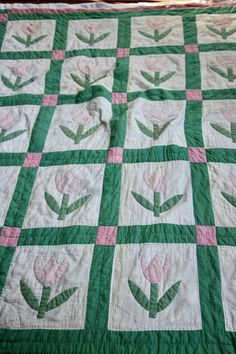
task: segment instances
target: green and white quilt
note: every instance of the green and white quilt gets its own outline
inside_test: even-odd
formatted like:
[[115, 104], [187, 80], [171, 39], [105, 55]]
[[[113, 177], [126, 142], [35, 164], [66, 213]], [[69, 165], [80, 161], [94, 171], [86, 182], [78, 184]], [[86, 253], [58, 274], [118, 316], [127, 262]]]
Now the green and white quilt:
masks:
[[236, 7], [92, 11], [71, 9], [65, 5], [65, 9], [11, 7], [0, 11], [0, 272], [0, 354], [55, 354], [230, 354], [236, 351]]

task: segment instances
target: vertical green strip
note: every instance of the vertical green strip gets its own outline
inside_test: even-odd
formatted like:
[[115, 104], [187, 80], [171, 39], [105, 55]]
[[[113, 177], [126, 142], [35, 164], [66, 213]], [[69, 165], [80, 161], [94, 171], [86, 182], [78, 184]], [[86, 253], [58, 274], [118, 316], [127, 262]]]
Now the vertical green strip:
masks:
[[[107, 330], [107, 326], [109, 307], [109, 301], [114, 250], [115, 246], [95, 245], [90, 277], [88, 295], [87, 312], [85, 328], [98, 338], [100, 332], [102, 336]], [[103, 184], [103, 189], [98, 224], [101, 226], [118, 226], [121, 184], [122, 168], [122, 164], [108, 163], [105, 168]], [[113, 114], [111, 122], [111, 129], [110, 148], [123, 147], [125, 138], [126, 128], [126, 120], [127, 104], [112, 104], [112, 110]], [[127, 57], [122, 58], [117, 58], [116, 65], [116, 69], [114, 73], [113, 93], [121, 92], [125, 94], [127, 89], [129, 61]], [[120, 18], [118, 30], [118, 48], [129, 48], [130, 44], [130, 18]]]
[[[0, 52], [2, 47], [2, 46], [6, 30], [7, 26], [7, 21], [0, 21]], [[1, 14], [2, 16], [2, 13]]]
[[197, 53], [186, 53], [185, 56], [186, 79], [186, 89], [201, 89], [200, 63], [199, 54]]
[[204, 144], [202, 132], [202, 101], [186, 101], [185, 121], [184, 125], [186, 141], [187, 142], [187, 146], [192, 147], [204, 147]]
[[185, 44], [197, 44], [197, 32], [196, 21], [196, 17], [193, 15], [189, 13], [187, 14], [182, 16], [184, 31], [184, 40]]
[[15, 249], [14, 247], [4, 247], [0, 246], [0, 297], [5, 283], [6, 279], [13, 255], [14, 255]]

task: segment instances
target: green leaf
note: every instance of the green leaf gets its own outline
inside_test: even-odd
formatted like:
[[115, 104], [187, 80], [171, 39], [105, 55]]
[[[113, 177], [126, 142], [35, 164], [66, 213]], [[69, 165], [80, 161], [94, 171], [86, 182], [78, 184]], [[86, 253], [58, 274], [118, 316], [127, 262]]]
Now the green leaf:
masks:
[[146, 72], [141, 70], [140, 72], [143, 77], [148, 81], [153, 84], [155, 84], [155, 80], [151, 75]]
[[76, 37], [81, 41], [87, 44], [89, 43], [89, 39], [87, 38], [83, 35], [79, 33], [75, 33]]
[[26, 40], [18, 36], [12, 35], [12, 37], [18, 41], [20, 43], [26, 45]]
[[110, 32], [103, 34], [95, 39], [94, 40], [92, 44], [98, 43], [99, 42], [103, 40], [110, 35]]
[[132, 294], [135, 299], [145, 310], [149, 310], [149, 301], [148, 299], [141, 289], [134, 283], [130, 280], [128, 280], [128, 282], [129, 288]]
[[63, 133], [68, 137], [74, 141], [76, 137], [76, 134], [68, 128], [64, 126], [60, 125], [60, 127]]
[[227, 193], [223, 192], [221, 192], [221, 193], [226, 200], [233, 206], [236, 207], [236, 197], [233, 196]]
[[137, 124], [139, 128], [142, 132], [143, 133], [148, 136], [152, 138], [154, 138], [154, 136], [153, 131], [152, 131], [145, 126], [142, 122], [137, 119], [136, 120]]
[[154, 211], [154, 206], [147, 200], [142, 196], [139, 194], [133, 191], [131, 192], [136, 201], [145, 208], [151, 211]]
[[25, 282], [21, 280], [20, 283], [20, 287], [21, 293], [24, 298], [26, 302], [33, 310], [38, 311], [39, 307], [38, 301], [33, 292]]
[[36, 38], [30, 42], [30, 45], [33, 45], [37, 43], [46, 37], [48, 36], [46, 35], [42, 35]]
[[168, 80], [174, 75], [176, 74], [176, 71], [172, 71], [174, 72], [169, 72], [169, 73], [160, 78], [159, 83], [160, 85], [163, 81], [164, 82]]
[[23, 82], [22, 84], [18, 85], [18, 88], [16, 89], [19, 89], [30, 84], [31, 83], [36, 79], [37, 79], [37, 76], [33, 77], [32, 78], [28, 80]]
[[1, 78], [5, 86], [13, 90], [15, 85], [11, 83], [11, 82], [8, 78], [3, 75], [1, 75]]
[[222, 35], [221, 31], [218, 30], [211, 26], [207, 25], [207, 28], [214, 33], [218, 35], [222, 36]]
[[69, 289], [68, 289], [60, 293], [60, 294], [56, 296], [51, 300], [50, 300], [46, 306], [46, 312], [50, 311], [54, 309], [64, 303], [75, 293], [78, 288], [79, 287], [74, 287]]
[[172, 302], [176, 295], [179, 289], [181, 281], [177, 281], [179, 282], [174, 283], [165, 293], [160, 299], [157, 304], [157, 312], [159, 312], [163, 310]]
[[166, 130], [169, 125], [169, 124], [176, 118], [172, 119], [168, 121], [161, 127], [159, 132], [158, 137]]
[[75, 83], [85, 88], [86, 86], [84, 81], [80, 79], [77, 75], [71, 74], [70, 75], [71, 77]]
[[154, 36], [148, 33], [142, 31], [138, 31], [139, 33], [145, 37], [152, 39], [154, 39]]
[[4, 142], [10, 140], [14, 139], [20, 135], [27, 131], [28, 130], [18, 130], [20, 131], [16, 131], [4, 136], [1, 140], [0, 138], [0, 141]]
[[231, 35], [236, 32], [236, 27], [226, 32], [227, 37]]
[[172, 28], [171, 28], [167, 30], [166, 31], [159, 35], [158, 40], [160, 40], [166, 37], [172, 30]]
[[95, 133], [95, 132], [103, 125], [99, 123], [99, 124], [96, 125], [89, 129], [83, 134], [82, 133], [81, 139], [84, 139]]
[[180, 195], [176, 195], [170, 198], [166, 201], [160, 206], [160, 212], [162, 213], [167, 211], [172, 208], [178, 203], [179, 203], [182, 198], [183, 198], [184, 194], [178, 194]]
[[55, 212], [55, 213], [59, 215], [60, 211], [60, 208], [57, 202], [52, 195], [51, 195], [47, 192], [45, 192], [44, 195], [46, 202], [51, 210]]
[[211, 127], [217, 131], [218, 132], [222, 134], [227, 137], [231, 138], [231, 132], [227, 130], [219, 125], [215, 123], [210, 123]]
[[85, 196], [72, 203], [67, 209], [67, 214], [71, 213], [72, 212], [73, 212], [79, 208], [84, 204], [90, 199], [91, 195], [86, 195], [88, 196]]
[[224, 78], [228, 79], [228, 75], [222, 71], [222, 70], [217, 67], [213, 66], [209, 66], [210, 69], [216, 73]]

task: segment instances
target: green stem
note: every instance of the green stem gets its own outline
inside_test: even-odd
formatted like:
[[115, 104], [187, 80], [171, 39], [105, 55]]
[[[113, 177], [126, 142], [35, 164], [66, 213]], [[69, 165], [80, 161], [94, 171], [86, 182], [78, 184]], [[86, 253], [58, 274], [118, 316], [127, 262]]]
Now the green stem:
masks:
[[160, 215], [160, 192], [154, 192], [154, 215], [155, 217], [159, 217]]
[[29, 48], [31, 44], [31, 37], [32, 39], [31, 35], [27, 35], [26, 42], [26, 47]]
[[82, 135], [83, 129], [84, 128], [83, 125], [79, 124], [76, 134], [76, 136], [74, 142], [75, 145], [79, 144], [82, 139]]
[[90, 74], [85, 74], [85, 88], [89, 87], [90, 85]]
[[157, 140], [159, 137], [159, 129], [160, 131], [159, 126], [158, 124], [153, 124], [153, 136], [154, 140]]
[[227, 69], [228, 80], [229, 82], [233, 82], [235, 77], [234, 76], [233, 70], [230, 68]]
[[154, 81], [155, 79], [155, 86], [158, 86], [160, 83], [160, 72], [155, 72]]
[[150, 286], [150, 294], [149, 311], [149, 318], [156, 318], [157, 312], [157, 307], [158, 289], [158, 285], [155, 283], [151, 283]]
[[6, 129], [2, 129], [0, 133], [0, 144], [2, 142], [5, 135], [7, 131]]
[[21, 77], [19, 76], [17, 76], [16, 79], [14, 86], [12, 89], [14, 91], [16, 91], [19, 87], [21, 81]]
[[231, 123], [231, 132], [232, 142], [235, 143], [236, 143], [236, 123]]
[[58, 218], [58, 220], [64, 220], [65, 217], [67, 213], [67, 209], [69, 200], [69, 195], [67, 194], [63, 194], [63, 195], [60, 211]]
[[154, 30], [154, 38], [155, 42], [158, 42], [159, 40], [159, 30]]
[[37, 318], [44, 318], [45, 313], [46, 311], [46, 307], [50, 296], [51, 290], [51, 289], [52, 288], [43, 286], [42, 294], [40, 303], [38, 311]]
[[221, 33], [222, 39], [227, 39], [228, 35], [227, 34], [226, 28], [224, 27], [221, 28]]
[[93, 33], [91, 33], [90, 36], [89, 41], [89, 45], [93, 45], [94, 43], [94, 41], [95, 37]]

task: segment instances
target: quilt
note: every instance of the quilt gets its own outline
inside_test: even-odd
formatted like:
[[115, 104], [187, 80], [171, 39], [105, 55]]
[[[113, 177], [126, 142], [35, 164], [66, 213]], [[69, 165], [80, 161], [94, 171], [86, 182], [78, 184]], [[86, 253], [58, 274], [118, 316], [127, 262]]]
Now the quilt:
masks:
[[62, 353], [75, 354], [227, 354], [236, 352], [236, 62], [236, 6], [225, 7], [104, 11], [41, 8], [25, 9], [13, 6], [0, 12], [0, 256], [0, 354]]

